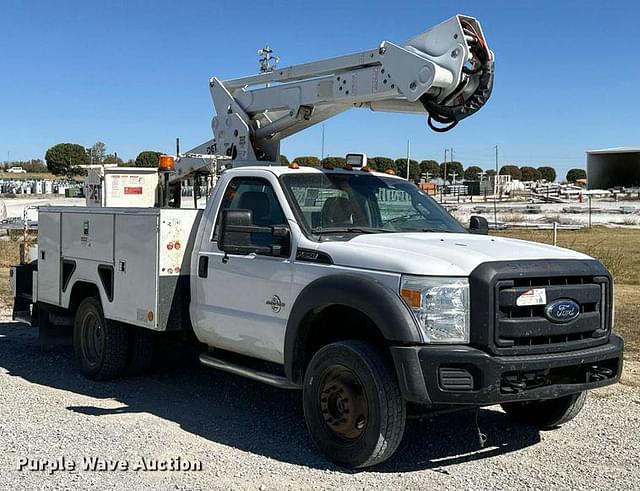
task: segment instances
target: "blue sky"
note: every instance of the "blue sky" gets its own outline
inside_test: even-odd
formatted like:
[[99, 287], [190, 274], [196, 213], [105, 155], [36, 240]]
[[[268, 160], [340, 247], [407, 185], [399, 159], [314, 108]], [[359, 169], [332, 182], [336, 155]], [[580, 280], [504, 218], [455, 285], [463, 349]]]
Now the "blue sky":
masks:
[[[354, 150], [374, 155], [403, 156], [410, 138], [413, 158], [442, 160], [444, 148], [454, 147], [454, 157], [467, 165], [493, 166], [494, 144], [500, 147], [500, 164], [553, 165], [563, 174], [569, 167], [584, 166], [586, 149], [639, 144], [640, 80], [635, 19], [640, 13], [639, 2], [565, 1], [358, 1], [341, 2], [277, 1], [54, 1], [4, 0], [0, 20], [0, 160], [42, 157], [49, 146], [61, 142], [74, 142], [89, 146], [99, 139], [125, 159], [135, 157], [140, 150], [173, 151], [175, 136], [180, 136], [185, 149], [210, 139], [213, 108], [207, 85], [209, 77], [230, 78], [257, 72], [256, 50], [268, 42], [275, 50], [283, 66], [376, 47], [382, 40], [400, 42], [459, 12], [478, 17], [496, 57], [496, 76], [493, 96], [483, 110], [443, 136], [428, 130], [423, 117], [353, 110], [326, 122], [325, 155], [341, 155]], [[289, 156], [321, 154], [321, 127], [314, 127], [283, 142], [282, 151]]]

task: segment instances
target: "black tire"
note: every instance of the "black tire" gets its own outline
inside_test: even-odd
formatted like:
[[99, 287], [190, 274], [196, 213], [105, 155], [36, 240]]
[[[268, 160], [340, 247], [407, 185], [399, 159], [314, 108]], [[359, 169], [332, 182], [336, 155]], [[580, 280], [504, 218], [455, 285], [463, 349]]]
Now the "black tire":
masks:
[[303, 404], [306, 423], [314, 442], [333, 461], [352, 468], [362, 468], [378, 464], [390, 458], [397, 449], [403, 437], [406, 419], [406, 409], [393, 368], [373, 346], [361, 341], [343, 341], [330, 344], [320, 349], [313, 357], [305, 373], [303, 392]]
[[139, 375], [150, 371], [153, 364], [155, 349], [155, 334], [148, 329], [139, 327], [129, 326], [130, 334], [130, 349], [129, 358], [126, 369], [127, 373], [133, 375]]
[[93, 380], [106, 380], [114, 378], [122, 374], [126, 365], [129, 349], [129, 338], [126, 326], [120, 323], [111, 321], [104, 318], [100, 302], [97, 298], [90, 297], [83, 300], [77, 309], [74, 321], [74, 332], [73, 341], [75, 355], [81, 371], [84, 376]]
[[585, 404], [587, 393], [585, 391], [574, 394], [553, 399], [534, 401], [515, 402], [502, 404], [502, 407], [509, 417], [519, 422], [532, 425], [544, 430], [556, 428], [564, 424], [577, 416]]

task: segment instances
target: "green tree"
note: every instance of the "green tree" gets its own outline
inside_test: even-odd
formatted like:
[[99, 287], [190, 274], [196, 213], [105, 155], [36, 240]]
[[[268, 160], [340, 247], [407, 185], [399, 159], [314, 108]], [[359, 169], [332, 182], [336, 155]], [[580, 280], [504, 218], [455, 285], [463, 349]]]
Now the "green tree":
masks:
[[297, 163], [298, 165], [303, 166], [316, 167], [320, 167], [320, 159], [314, 156], [299, 156], [301, 157], [296, 157], [293, 161]]
[[394, 169], [394, 162], [392, 158], [381, 156], [376, 156], [378, 157], [368, 158], [368, 167], [375, 170], [382, 172], [390, 168]]
[[326, 157], [320, 161], [322, 165], [327, 165], [331, 166], [335, 168], [344, 168], [346, 165], [346, 158], [337, 156], [333, 157], [329, 156], [331, 157]]
[[502, 175], [509, 175], [514, 179], [521, 180], [522, 178], [522, 174], [519, 167], [515, 165], [505, 165], [500, 168], [499, 174]]
[[486, 172], [487, 177], [495, 176], [497, 174], [495, 170], [496, 169], [488, 169], [484, 172]]
[[[418, 183], [421, 178], [421, 168], [419, 163], [415, 160], [411, 159], [409, 169], [409, 179], [411, 182]], [[402, 159], [403, 161], [401, 171], [397, 174], [403, 177], [406, 177], [406, 159]]]
[[281, 165], [289, 165], [290, 162], [289, 161], [286, 155], [282, 154], [281, 154], [279, 158], [279, 161]]
[[577, 168], [573, 168], [568, 171], [566, 177], [567, 182], [572, 183], [578, 182], [577, 181], [577, 180], [582, 179], [586, 179], [587, 177], [586, 173], [584, 169]]
[[94, 164], [103, 164], [107, 155], [106, 152], [106, 146], [103, 142], [97, 141], [91, 148], [87, 149], [88, 154], [90, 159], [90, 162]]
[[455, 172], [456, 176], [455, 177], [456, 181], [462, 180], [464, 172], [462, 163], [458, 161], [453, 161], [449, 162], [444, 162], [440, 164], [441, 176], [444, 176], [445, 168], [446, 166], [446, 180], [452, 180], [453, 173]]
[[556, 172], [554, 168], [552, 167], [546, 166], [542, 166], [537, 169], [540, 173], [541, 179], [543, 179], [549, 182], [554, 182], [556, 179]]
[[161, 152], [151, 151], [143, 151], [138, 154], [135, 160], [135, 167], [158, 167], [159, 163], [159, 158], [162, 154]]
[[83, 174], [86, 172], [80, 166], [89, 164], [89, 157], [85, 149], [82, 145], [69, 143], [59, 143], [48, 149], [45, 155], [46, 164], [49, 171], [55, 175], [61, 175], [70, 176]]
[[[403, 177], [407, 177], [407, 158], [400, 158], [395, 160], [393, 168], [395, 170], [396, 174]], [[410, 169], [409, 167], [410, 180], [414, 181], [419, 178], [420, 170], [419, 164], [416, 160], [410, 159], [409, 161]]]
[[113, 153], [115, 154], [107, 154], [104, 159], [102, 163], [106, 165], [112, 165], [123, 166], [124, 164], [123, 160], [117, 156], [117, 154]]
[[528, 166], [520, 167], [523, 182], [524, 181], [536, 181], [541, 179], [541, 174], [539, 170], [535, 168]]
[[429, 174], [430, 179], [437, 178], [441, 176], [441, 172], [440, 167], [437, 161], [433, 160], [424, 160], [420, 162], [420, 170], [422, 174]]
[[480, 180], [480, 174], [482, 171], [481, 167], [475, 166], [470, 166], [465, 169], [464, 174], [464, 179], [466, 180], [475, 181]]

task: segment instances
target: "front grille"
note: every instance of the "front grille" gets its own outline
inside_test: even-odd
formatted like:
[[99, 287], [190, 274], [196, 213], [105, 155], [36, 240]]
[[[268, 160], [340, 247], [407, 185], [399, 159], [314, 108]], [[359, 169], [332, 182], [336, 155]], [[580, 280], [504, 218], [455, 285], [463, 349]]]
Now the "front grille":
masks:
[[[605, 341], [608, 333], [608, 314], [607, 310], [609, 290], [608, 278], [601, 276], [553, 276], [549, 277], [539, 277], [507, 279], [501, 279], [495, 283], [495, 310], [493, 344], [494, 352], [502, 354], [545, 353], [557, 351], [566, 351], [598, 345]], [[580, 304], [580, 313], [576, 319], [565, 323], [560, 323], [549, 320], [545, 314], [545, 305], [527, 306], [516, 306], [517, 298], [532, 288], [545, 288], [547, 304], [560, 299], [570, 299]]]

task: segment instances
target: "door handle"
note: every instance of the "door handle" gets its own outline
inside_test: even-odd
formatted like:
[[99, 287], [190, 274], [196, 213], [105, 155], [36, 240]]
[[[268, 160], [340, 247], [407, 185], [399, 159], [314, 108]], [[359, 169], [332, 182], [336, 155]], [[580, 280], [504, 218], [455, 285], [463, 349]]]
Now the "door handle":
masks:
[[208, 275], [208, 256], [201, 256], [199, 257], [198, 268], [198, 276], [202, 278], [206, 278]]

